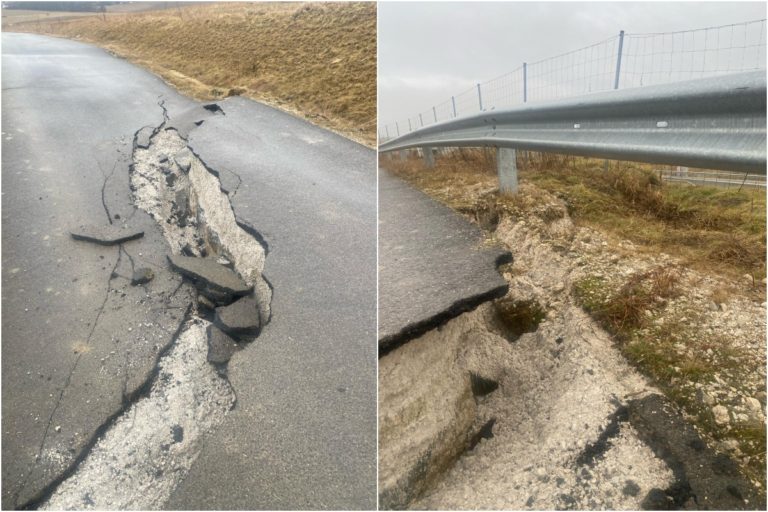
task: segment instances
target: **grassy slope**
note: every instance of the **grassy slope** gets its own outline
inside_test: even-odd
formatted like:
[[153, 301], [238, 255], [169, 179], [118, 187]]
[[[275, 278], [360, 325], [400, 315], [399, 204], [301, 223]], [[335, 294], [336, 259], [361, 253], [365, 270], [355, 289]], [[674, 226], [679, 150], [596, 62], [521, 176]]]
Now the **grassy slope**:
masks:
[[6, 29], [35, 32], [83, 40], [106, 48], [118, 55], [148, 68], [186, 94], [206, 101], [240, 93], [303, 116], [313, 122], [371, 146], [376, 144], [376, 3], [311, 3], [228, 3], [192, 6], [148, 12], [84, 17], [67, 21], [31, 21], [27, 23], [6, 24]]
[[[652, 170], [658, 166], [628, 162], [612, 162], [609, 170], [605, 173], [602, 160], [551, 155], [534, 155], [528, 166], [520, 162], [520, 178], [561, 197], [568, 206], [570, 215], [576, 223], [598, 229], [619, 238], [631, 241], [649, 253], [665, 252], [681, 258], [694, 269], [739, 278], [749, 273], [757, 283], [766, 276], [766, 192], [751, 189], [737, 190], [662, 184]], [[495, 158], [492, 151], [463, 149], [455, 152], [454, 157], [437, 159], [435, 171], [425, 170], [419, 160], [402, 161], [385, 159], [382, 164], [449, 206], [462, 211], [478, 209], [476, 188], [496, 189]]]

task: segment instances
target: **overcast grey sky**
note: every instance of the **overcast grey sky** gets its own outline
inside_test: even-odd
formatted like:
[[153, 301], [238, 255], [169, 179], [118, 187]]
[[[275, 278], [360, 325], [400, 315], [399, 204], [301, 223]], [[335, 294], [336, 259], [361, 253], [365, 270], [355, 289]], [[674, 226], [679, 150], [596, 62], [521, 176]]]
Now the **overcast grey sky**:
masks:
[[532, 62], [583, 47], [616, 35], [621, 30], [631, 33], [665, 32], [709, 27], [766, 18], [766, 4], [762, 2], [421, 2], [383, 2], [378, 3], [378, 62], [379, 126], [406, 118], [454, 95], [518, 67], [525, 61]]

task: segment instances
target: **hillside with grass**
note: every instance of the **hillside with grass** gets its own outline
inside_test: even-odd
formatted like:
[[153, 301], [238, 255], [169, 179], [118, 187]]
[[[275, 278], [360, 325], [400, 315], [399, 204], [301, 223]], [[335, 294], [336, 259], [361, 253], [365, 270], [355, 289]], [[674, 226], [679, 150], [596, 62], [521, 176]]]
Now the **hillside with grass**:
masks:
[[152, 71], [183, 93], [201, 100], [213, 100], [235, 95], [243, 95], [283, 109], [372, 147], [376, 140], [376, 4], [368, 2], [336, 3], [222, 3], [187, 6], [144, 12], [116, 12], [71, 16], [60, 13], [47, 16], [43, 13], [28, 13], [13, 20], [12, 11], [4, 10], [4, 30], [33, 32], [69, 38], [93, 43]]
[[[427, 169], [416, 154], [405, 160], [385, 155], [380, 165], [477, 223], [491, 240], [506, 246], [516, 260], [502, 271], [510, 286], [535, 274], [563, 276], [557, 287], [567, 303], [581, 307], [610, 336], [617, 351], [680, 408], [713, 448], [734, 458], [757, 488], [765, 490], [766, 320], [766, 191], [746, 188], [727, 189], [666, 183], [659, 176], [659, 166], [625, 162], [609, 162], [607, 169], [603, 160], [532, 153], [518, 159], [520, 190], [518, 195], [499, 194], [494, 150], [456, 149], [438, 155], [434, 169]], [[564, 299], [558, 295], [538, 297], [537, 318], [550, 315], [547, 304], [560, 304]], [[524, 254], [551, 255], [558, 268], [541, 256], [523, 264]]]

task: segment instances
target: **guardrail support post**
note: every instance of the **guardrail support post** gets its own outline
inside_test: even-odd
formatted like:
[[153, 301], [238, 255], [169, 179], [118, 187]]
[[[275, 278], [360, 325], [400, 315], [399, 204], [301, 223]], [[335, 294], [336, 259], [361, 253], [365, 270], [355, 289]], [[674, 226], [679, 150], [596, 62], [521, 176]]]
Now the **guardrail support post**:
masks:
[[406, 161], [407, 159], [407, 151], [405, 150], [400, 150], [399, 152], [401, 161]]
[[516, 150], [512, 148], [497, 148], [497, 167], [499, 183], [499, 189], [501, 193], [516, 194], [518, 190], [518, 175], [516, 161]]
[[456, 118], [457, 116], [456, 108], [455, 97], [453, 96], [451, 97], [452, 105], [453, 117]]
[[615, 79], [614, 85], [614, 89], [619, 89], [619, 82], [621, 66], [622, 54], [623, 50], [624, 32], [625, 31], [621, 30], [619, 36], [619, 40], [617, 61]]
[[434, 168], [434, 155], [431, 147], [427, 146], [422, 148], [425, 165], [428, 168]]
[[523, 62], [523, 99], [524, 103], [527, 102], [527, 63]]
[[482, 113], [483, 110], [483, 106], [481, 88], [481, 84], [478, 83], [477, 86], [478, 96], [479, 104], [479, 108]]

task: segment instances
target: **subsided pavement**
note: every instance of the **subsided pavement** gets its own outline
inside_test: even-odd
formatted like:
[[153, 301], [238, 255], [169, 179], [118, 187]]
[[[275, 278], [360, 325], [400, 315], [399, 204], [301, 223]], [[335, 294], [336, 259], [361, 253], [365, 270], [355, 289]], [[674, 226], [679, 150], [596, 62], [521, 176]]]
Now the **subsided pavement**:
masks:
[[487, 301], [504, 296], [509, 288], [495, 267], [512, 261], [508, 251], [489, 245], [478, 228], [445, 206], [435, 201], [385, 170], [379, 169], [379, 351], [383, 354], [406, 342]]
[[[36, 508], [85, 463], [94, 445], [140, 401], [154, 396], [164, 357], [179, 353], [180, 333], [193, 320], [198, 308], [195, 288], [170, 268], [167, 258], [172, 248], [157, 221], [136, 206], [130, 184], [136, 136], [143, 126], [156, 130], [172, 119], [195, 155], [219, 181], [239, 224], [265, 247], [264, 276], [272, 287], [271, 319], [254, 342], [234, 353], [223, 375], [235, 396], [234, 406], [202, 433], [195, 446], [175, 427], [166, 436], [188, 450], [182, 474], [163, 502], [149, 505], [177, 509], [373, 508], [376, 503], [376, 391], [375, 306], [376, 294], [375, 152], [264, 105], [236, 97], [218, 102], [219, 111], [205, 113], [201, 105], [176, 93], [158, 78], [94, 47], [50, 37], [3, 33], [2, 371], [2, 508]], [[143, 237], [109, 247], [71, 239], [69, 232], [82, 224], [112, 224], [145, 231]], [[151, 267], [155, 278], [139, 286], [130, 285], [133, 270]], [[84, 493], [81, 508], [99, 508], [92, 495]]]

